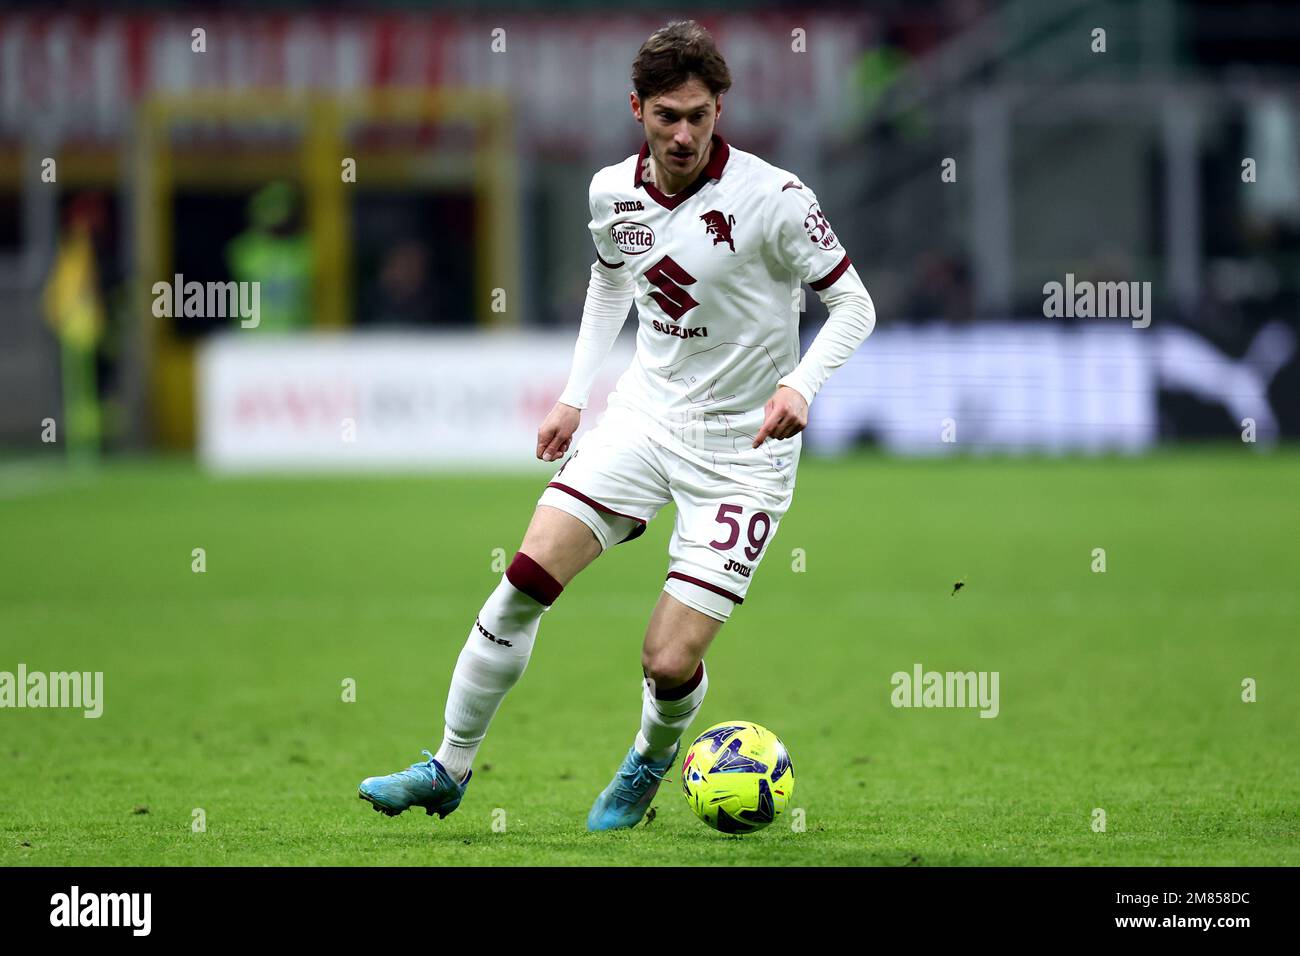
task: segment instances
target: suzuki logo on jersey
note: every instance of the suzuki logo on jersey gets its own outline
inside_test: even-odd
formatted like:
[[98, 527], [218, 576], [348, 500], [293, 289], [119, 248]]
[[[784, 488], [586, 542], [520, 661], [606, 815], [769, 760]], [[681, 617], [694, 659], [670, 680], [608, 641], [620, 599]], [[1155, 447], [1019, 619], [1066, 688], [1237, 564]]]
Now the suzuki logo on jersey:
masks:
[[803, 223], [811, 241], [823, 249], [833, 249], [837, 243], [837, 239], [824, 215], [816, 202], [810, 205]]
[[654, 330], [667, 334], [684, 338], [697, 337], [707, 337], [707, 327], [684, 328], [677, 325], [672, 325], [655, 320], [652, 323]]
[[706, 225], [706, 232], [713, 237], [713, 244], [715, 245], [725, 242], [735, 253], [735, 247], [732, 237], [731, 228], [736, 222], [734, 215], [726, 215], [716, 210], [710, 210], [699, 217]]
[[649, 227], [639, 223], [631, 222], [615, 222], [610, 229], [610, 237], [620, 251], [628, 255], [637, 255], [646, 252], [653, 246], [655, 239], [654, 233]]
[[630, 201], [615, 201], [613, 205], [613, 211], [616, 213], [623, 213], [633, 211], [644, 211], [643, 203], [639, 200], [634, 200]]
[[697, 280], [669, 256], [665, 255], [645, 272], [644, 276], [647, 281], [656, 287], [657, 291], [649, 293], [651, 299], [672, 319], [679, 320], [690, 310], [700, 305], [683, 286], [694, 284]]

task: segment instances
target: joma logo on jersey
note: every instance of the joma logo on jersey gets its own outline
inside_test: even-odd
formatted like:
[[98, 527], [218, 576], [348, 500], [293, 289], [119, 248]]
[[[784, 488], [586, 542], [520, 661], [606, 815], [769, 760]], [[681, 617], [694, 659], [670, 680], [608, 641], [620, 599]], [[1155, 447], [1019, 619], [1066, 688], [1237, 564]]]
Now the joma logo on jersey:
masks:
[[640, 200], [634, 200], [630, 201], [614, 201], [613, 208], [614, 213], [623, 213], [631, 211], [644, 211], [644, 206]]
[[646, 252], [653, 246], [655, 239], [653, 231], [647, 226], [633, 222], [615, 222], [610, 229], [611, 239], [622, 252], [629, 255], [637, 255]]
[[672, 325], [655, 320], [652, 323], [654, 330], [667, 334], [684, 338], [697, 337], [707, 337], [707, 327], [702, 327], [686, 328], [676, 325]]
[[497, 637], [488, 631], [481, 625], [480, 621], [476, 618], [475, 626], [482, 635], [491, 641], [500, 645], [508, 647], [513, 646], [511, 642]]
[[725, 571], [736, 571], [745, 577], [750, 577], [752, 568], [742, 564], [732, 559], [729, 559], [723, 569]]
[[705, 223], [707, 233], [713, 237], [713, 244], [726, 243], [734, 254], [735, 248], [731, 232], [731, 228], [736, 222], [734, 215], [728, 215], [716, 210], [711, 210], [698, 217]]

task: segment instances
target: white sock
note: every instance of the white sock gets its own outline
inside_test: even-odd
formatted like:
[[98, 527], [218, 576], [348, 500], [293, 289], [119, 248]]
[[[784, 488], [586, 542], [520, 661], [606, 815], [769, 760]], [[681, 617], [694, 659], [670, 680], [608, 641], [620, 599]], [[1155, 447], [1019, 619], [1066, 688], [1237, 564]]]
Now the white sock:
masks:
[[701, 680], [689, 693], [679, 699], [667, 700], [655, 697], [651, 682], [647, 679], [644, 683], [641, 728], [636, 737], [635, 748], [642, 757], [657, 762], [661, 761], [671, 753], [674, 746], [691, 723], [703, 702], [708, 686], [707, 672], [702, 661], [697, 672]]
[[515, 685], [526, 669], [542, 614], [550, 607], [517, 589], [506, 575], [482, 607], [455, 666], [445, 708], [445, 725], [443, 741], [435, 757], [458, 781], [464, 781], [491, 721], [508, 691]]

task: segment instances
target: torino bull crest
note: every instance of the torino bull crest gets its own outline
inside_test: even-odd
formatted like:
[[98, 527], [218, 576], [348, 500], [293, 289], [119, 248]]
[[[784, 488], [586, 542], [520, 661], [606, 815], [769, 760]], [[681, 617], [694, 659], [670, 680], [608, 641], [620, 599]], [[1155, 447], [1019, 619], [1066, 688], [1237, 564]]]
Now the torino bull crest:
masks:
[[731, 230], [736, 223], [735, 215], [727, 215], [717, 210], [710, 210], [699, 217], [705, 224], [707, 233], [713, 237], [713, 245], [725, 243], [734, 254], [735, 248]]

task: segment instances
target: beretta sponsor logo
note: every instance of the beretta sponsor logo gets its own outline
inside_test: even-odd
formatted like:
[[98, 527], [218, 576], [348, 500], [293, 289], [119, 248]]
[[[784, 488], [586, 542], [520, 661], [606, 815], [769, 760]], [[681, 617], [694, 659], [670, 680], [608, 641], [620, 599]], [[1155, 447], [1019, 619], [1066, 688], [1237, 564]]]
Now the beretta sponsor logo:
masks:
[[637, 255], [648, 251], [654, 244], [654, 233], [649, 227], [639, 223], [627, 221], [618, 221], [611, 226], [611, 237], [616, 246], [624, 253], [628, 255]]

